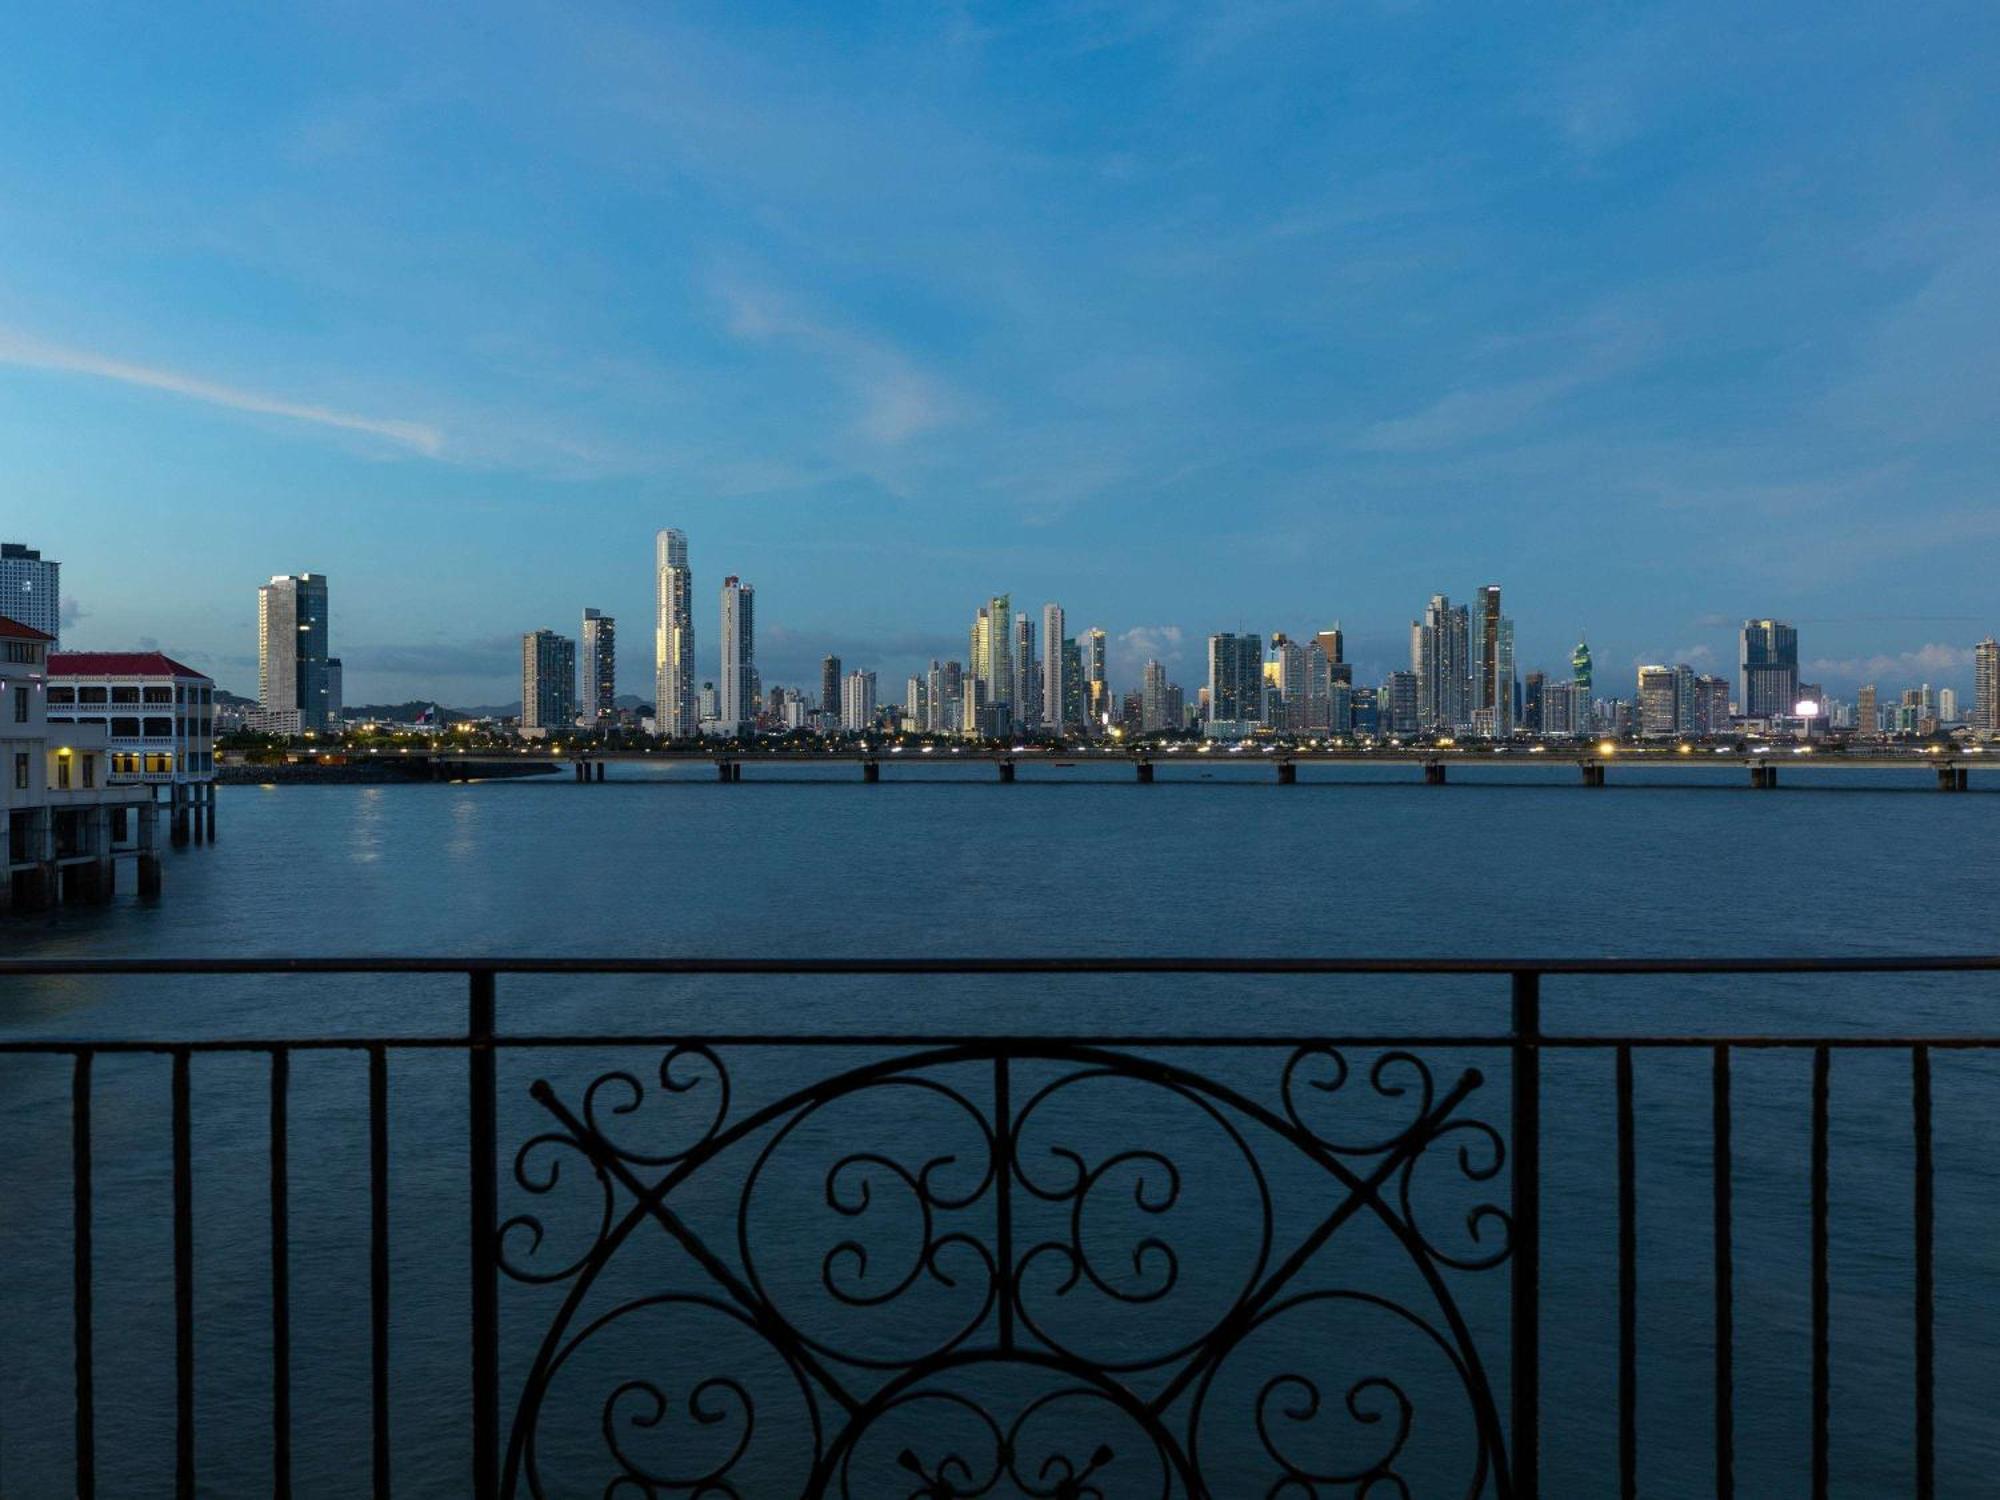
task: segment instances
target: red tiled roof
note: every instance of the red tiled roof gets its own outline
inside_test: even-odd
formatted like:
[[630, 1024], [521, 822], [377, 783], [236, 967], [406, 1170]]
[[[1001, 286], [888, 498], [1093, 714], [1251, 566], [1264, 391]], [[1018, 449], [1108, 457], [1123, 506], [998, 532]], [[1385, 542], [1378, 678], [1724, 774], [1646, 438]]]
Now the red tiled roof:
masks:
[[0, 614], [0, 636], [43, 641], [49, 641], [53, 638], [27, 625]]
[[206, 674], [178, 662], [160, 652], [59, 652], [50, 654], [47, 674], [52, 677], [134, 676], [140, 675], [206, 678]]

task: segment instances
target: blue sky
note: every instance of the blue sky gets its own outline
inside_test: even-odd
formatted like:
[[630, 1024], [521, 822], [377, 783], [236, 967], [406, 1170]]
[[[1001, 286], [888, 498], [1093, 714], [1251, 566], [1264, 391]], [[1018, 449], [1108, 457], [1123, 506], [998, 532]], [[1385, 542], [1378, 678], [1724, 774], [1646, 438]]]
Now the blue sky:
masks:
[[2000, 6], [1476, 4], [528, 5], [19, 7], [0, 55], [0, 534], [63, 560], [78, 647], [157, 642], [254, 691], [255, 586], [274, 571], [327, 572], [350, 702], [434, 694], [462, 704], [516, 696], [519, 632], [607, 608], [624, 624], [623, 685], [650, 688], [650, 534], [664, 524], [690, 533], [705, 656], [724, 574], [757, 584], [764, 680], [800, 682], [826, 649], [896, 680], [930, 655], [960, 655], [975, 604], [996, 591], [1111, 632], [1121, 677], [1158, 653], [1193, 687], [1208, 631], [1345, 628], [1365, 676], [1404, 664], [1408, 622], [1429, 594], [1504, 585], [1525, 670], [1558, 664], [1585, 629], [1608, 687], [1642, 659], [1726, 665], [1742, 615], [1795, 616], [1805, 656], [1831, 685], [1966, 684], [1970, 643], [1999, 626]]

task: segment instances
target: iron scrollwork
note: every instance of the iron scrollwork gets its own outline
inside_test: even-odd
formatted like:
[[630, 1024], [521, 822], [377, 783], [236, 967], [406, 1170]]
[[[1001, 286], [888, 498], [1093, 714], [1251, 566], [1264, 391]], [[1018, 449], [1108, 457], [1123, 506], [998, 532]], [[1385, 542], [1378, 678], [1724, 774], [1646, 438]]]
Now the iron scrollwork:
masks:
[[[592, 1077], [573, 1106], [546, 1082], [534, 1090], [554, 1123], [522, 1141], [513, 1163], [516, 1192], [538, 1201], [500, 1225], [503, 1272], [560, 1300], [520, 1392], [505, 1480], [508, 1494], [941, 1500], [1012, 1496], [1139, 1500], [1257, 1495], [1283, 1500], [1507, 1493], [1498, 1410], [1456, 1279], [1501, 1265], [1511, 1254], [1512, 1218], [1488, 1193], [1508, 1157], [1500, 1132], [1462, 1109], [1481, 1081], [1470, 1068], [1446, 1085], [1415, 1052], [1389, 1049], [1358, 1062], [1336, 1047], [1248, 1048], [1263, 1084], [1203, 1075], [1156, 1056], [1068, 1041], [993, 1039], [894, 1052], [745, 1109], [721, 1054], [696, 1042], [667, 1046], [647, 1086], [622, 1067]], [[577, 1197], [561, 1248], [552, 1225], [565, 1194]], [[1453, 1216], [1421, 1205], [1450, 1195]]]

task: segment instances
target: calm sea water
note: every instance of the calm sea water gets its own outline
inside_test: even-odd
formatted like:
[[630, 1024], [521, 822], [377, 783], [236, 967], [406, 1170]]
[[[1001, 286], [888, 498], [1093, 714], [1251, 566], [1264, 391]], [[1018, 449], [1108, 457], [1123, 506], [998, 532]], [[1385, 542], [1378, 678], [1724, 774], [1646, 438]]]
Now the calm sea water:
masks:
[[[1283, 789], [1253, 768], [1169, 773], [1155, 786], [1028, 769], [1013, 787], [931, 766], [864, 787], [850, 770], [723, 786], [687, 772], [453, 786], [224, 789], [217, 845], [172, 854], [163, 901], [9, 922], [0, 935], [11, 953], [187, 956], [319, 954], [924, 956], [998, 954], [1470, 955], [1959, 953], [2000, 951], [2000, 795], [1938, 796], [1924, 779], [1788, 771], [1785, 791], [1749, 794], [1741, 772], [1620, 773], [1604, 792], [1526, 766], [1468, 773], [1440, 792], [1397, 772], [1314, 771]], [[502, 985], [505, 1030], [705, 1036], [783, 1031], [1320, 1034], [1503, 1026], [1504, 983], [1472, 980], [658, 981], [519, 979]], [[1907, 1494], [1911, 1483], [1909, 1055], [1893, 1052], [1835, 1058], [1832, 1138], [1834, 1455], [1847, 1495]], [[141, 1056], [98, 1062], [94, 1090], [99, 1493], [165, 1494], [173, 1411], [167, 1066]], [[291, 1111], [296, 1471], [300, 1494], [354, 1494], [368, 1465], [365, 1063], [335, 1052], [294, 1062]], [[390, 1067], [395, 1467], [398, 1494], [465, 1494], [463, 1059], [399, 1052]], [[1739, 1055], [1736, 1080], [1739, 1493], [1803, 1496], [1809, 1422], [1806, 1056]], [[194, 1085], [200, 1459], [206, 1494], [265, 1493], [270, 1463], [265, 1061], [197, 1058]], [[1637, 1067], [1642, 1379], [1639, 1435], [1647, 1494], [1709, 1494], [1709, 1058], [1692, 1050], [1643, 1055]], [[71, 1494], [69, 1064], [1, 1061], [0, 1495]], [[1615, 1450], [1615, 1189], [1609, 1057], [1553, 1056], [1545, 1067], [1547, 1494], [1608, 1494]], [[2000, 1357], [2000, 1184], [1989, 1155], [2000, 1076], [1981, 1054], [1937, 1058], [1940, 1491], [1986, 1495], [2000, 1452], [1990, 1392]], [[463, 1025], [463, 982], [306, 979], [11, 982], [0, 993], [0, 1028], [13, 1037], [414, 1035]], [[1552, 1029], [1717, 1031], [2000, 1032], [2000, 984], [1924, 980], [1551, 982], [1545, 1009]], [[1184, 1196], [1156, 1228], [1175, 1244], [1187, 1286], [1221, 1283], [1255, 1234], [1253, 1191], [1227, 1139], [1182, 1104], [1109, 1093], [1073, 1112], [1093, 1148], [1177, 1152]], [[864, 1102], [775, 1163], [747, 1217], [772, 1283], [802, 1297], [851, 1221], [823, 1205], [824, 1168], [861, 1144], [922, 1162], [969, 1128], [961, 1113], [871, 1116]], [[658, 1048], [505, 1058], [502, 1131], [510, 1146], [547, 1127], [525, 1086], [543, 1075], [572, 1101], [607, 1066], [657, 1078]], [[1412, 1494], [1462, 1492], [1463, 1431], [1444, 1376], [1407, 1349], [1419, 1429], [1445, 1457], [1409, 1468]], [[725, 1049], [738, 1112], [875, 1053]], [[1315, 1350], [1389, 1350], [1396, 1336], [1331, 1298], [1306, 1311], [1297, 1335]], [[602, 1449], [553, 1436], [546, 1455], [549, 1494], [604, 1493]], [[722, 1352], [730, 1330], [682, 1306], [632, 1347]], [[1323, 1416], [1298, 1438], [1328, 1472], [1365, 1451], [1371, 1428]], [[1250, 1095], [1270, 1096], [1287, 1053], [1273, 1047], [1200, 1064]], [[1504, 1057], [1431, 1054], [1445, 1084], [1470, 1064], [1489, 1073], [1471, 1113], [1505, 1125]], [[510, 1382], [549, 1319], [548, 1299], [508, 1288]], [[659, 1429], [627, 1430], [685, 1461], [730, 1424], [688, 1422], [684, 1404]], [[829, 1341], [916, 1339], [935, 1307], [845, 1321]], [[1456, 1294], [1489, 1341], [1501, 1317], [1504, 1272], [1461, 1277]], [[544, 1254], [590, 1216], [595, 1198], [572, 1162]], [[1384, 1247], [1355, 1243], [1321, 1285], [1395, 1275]], [[1313, 1186], [1272, 1171], [1277, 1237], [1296, 1232]], [[1438, 1184], [1441, 1239], [1476, 1200], [1461, 1182]], [[662, 1252], [629, 1267], [636, 1287], [678, 1274]], [[736, 1204], [721, 1182], [687, 1212], [725, 1217]], [[1327, 1369], [1327, 1413], [1365, 1370]], [[1172, 1299], [1145, 1312], [1144, 1337], [1170, 1327]], [[1356, 1078], [1342, 1098], [1394, 1109]], [[715, 1097], [713, 1077], [658, 1108]], [[876, 1244], [878, 1270], [910, 1245]]]

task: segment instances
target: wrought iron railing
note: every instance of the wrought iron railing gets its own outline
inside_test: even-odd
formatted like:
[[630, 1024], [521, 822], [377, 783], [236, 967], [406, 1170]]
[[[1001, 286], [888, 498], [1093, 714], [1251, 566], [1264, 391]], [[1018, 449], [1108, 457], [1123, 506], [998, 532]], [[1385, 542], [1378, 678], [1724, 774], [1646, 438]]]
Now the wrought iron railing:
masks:
[[[350, 1051], [366, 1060], [368, 1288], [367, 1457], [352, 1474], [391, 1494], [400, 1373], [393, 1333], [390, 1059], [463, 1053], [464, 1199], [445, 1206], [467, 1236], [460, 1380], [470, 1401], [469, 1474], [451, 1493], [491, 1496], [1134, 1496], [1539, 1495], [1545, 1303], [1543, 1058], [1598, 1053], [1611, 1064], [1616, 1236], [1616, 1472], [1598, 1493], [1639, 1494], [1642, 1348], [1635, 1058], [1666, 1049], [1705, 1057], [1712, 1278], [1705, 1306], [1714, 1495], [1737, 1493], [1737, 1161], [1733, 1069], [1745, 1053], [1797, 1053], [1809, 1067], [1810, 1493], [1833, 1486], [1828, 1081], [1836, 1054], [1859, 1048], [1907, 1057], [1907, 1099], [1873, 1102], [1908, 1119], [1907, 1237], [1876, 1248], [1910, 1265], [1908, 1473], [1916, 1496], [1937, 1493], [1934, 1053], [2000, 1049], [2000, 1035], [1911, 1034], [1906, 1027], [1810, 1035], [1544, 1028], [1547, 977], [1993, 975], [2000, 958], [1832, 960], [1491, 961], [1093, 960], [0, 960], [0, 996], [52, 978], [253, 975], [461, 976], [465, 1025], [419, 1035], [132, 1038], [0, 1036], [0, 1056], [68, 1060], [74, 1493], [95, 1495], [104, 1442], [96, 1354], [125, 1332], [98, 1319], [98, 1064], [133, 1053], [165, 1058], [170, 1085], [173, 1425], [171, 1489], [198, 1492], [194, 1060], [224, 1053], [263, 1059], [268, 1100], [269, 1489], [292, 1493], [294, 1404], [292, 1070], [301, 1055]], [[495, 1012], [503, 977], [969, 977], [1014, 985], [1070, 979], [1446, 976], [1507, 988], [1499, 1027], [1125, 1029], [1118, 1035], [790, 1029], [501, 1030]], [[500, 1058], [532, 1060], [532, 1083], [501, 1082]]]

